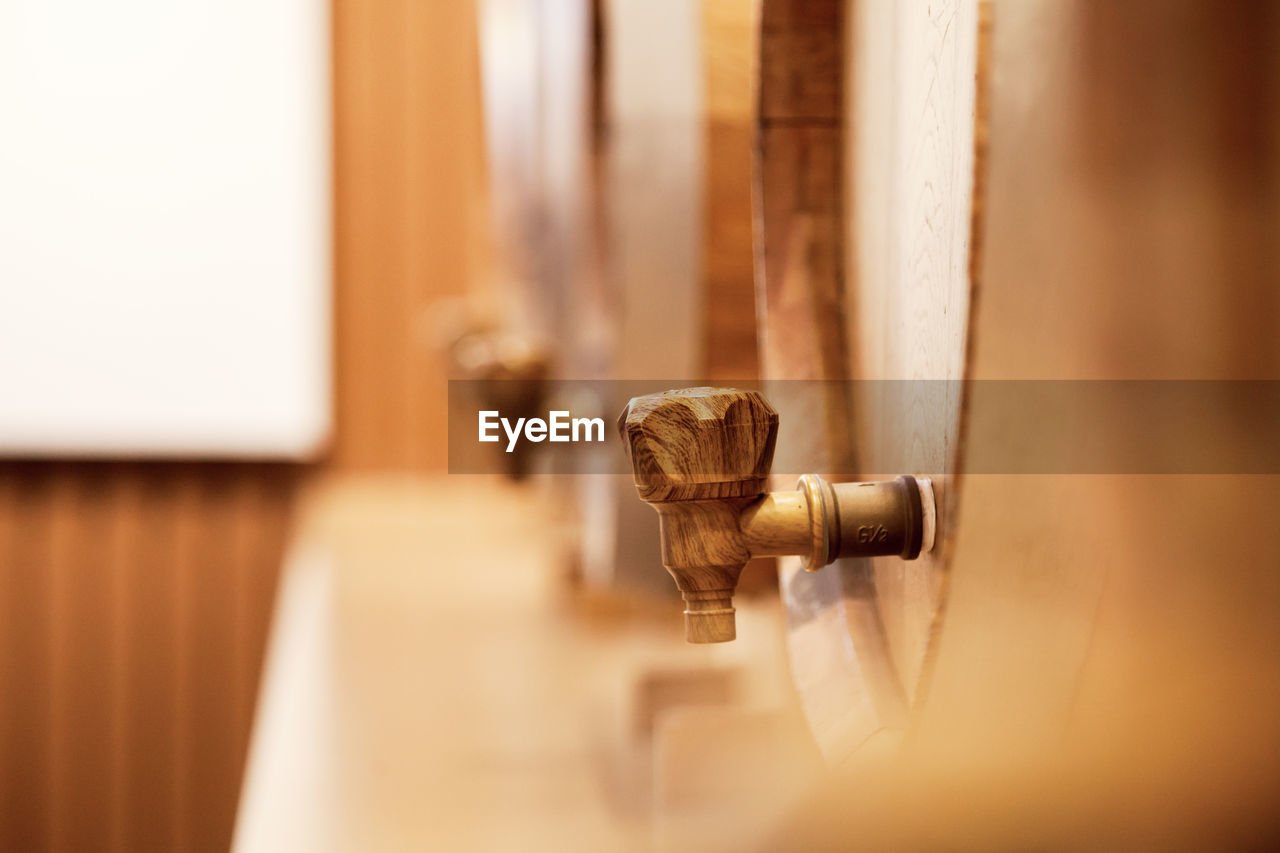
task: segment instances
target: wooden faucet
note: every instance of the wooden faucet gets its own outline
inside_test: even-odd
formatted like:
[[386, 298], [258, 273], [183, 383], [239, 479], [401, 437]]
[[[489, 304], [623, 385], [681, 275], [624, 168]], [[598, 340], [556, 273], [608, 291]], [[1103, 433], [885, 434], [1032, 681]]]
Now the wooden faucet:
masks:
[[742, 569], [752, 556], [802, 556], [806, 570], [816, 571], [839, 557], [896, 555], [909, 560], [932, 548], [934, 519], [932, 490], [928, 481], [902, 475], [893, 481], [831, 484], [811, 473], [800, 478], [796, 491], [766, 492], [777, 436], [779, 416], [759, 392], [703, 387], [676, 390], [633, 398], [620, 416], [619, 426], [640, 498], [653, 506], [659, 514], [662, 559], [685, 599], [686, 640], [693, 643], [725, 642], [736, 638], [732, 597]]

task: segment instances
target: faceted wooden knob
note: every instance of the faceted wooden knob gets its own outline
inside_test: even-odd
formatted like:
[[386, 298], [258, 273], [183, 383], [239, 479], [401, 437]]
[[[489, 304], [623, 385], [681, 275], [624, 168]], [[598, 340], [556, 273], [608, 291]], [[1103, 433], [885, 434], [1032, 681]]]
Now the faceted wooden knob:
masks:
[[758, 392], [703, 387], [671, 391], [631, 399], [618, 422], [640, 498], [651, 504], [659, 513], [663, 563], [674, 578], [685, 600], [686, 639], [695, 643], [732, 641], [736, 634], [732, 597], [740, 572], [752, 555], [739, 527], [739, 512], [765, 492], [778, 430], [778, 415]]
[[798, 491], [765, 493], [780, 421], [776, 412], [758, 392], [700, 387], [632, 398], [618, 422], [639, 495], [659, 513], [662, 560], [684, 597], [686, 638], [693, 643], [725, 642], [737, 636], [732, 598], [742, 569], [753, 556], [807, 556], [807, 568], [815, 570], [842, 556], [868, 557], [895, 554], [909, 560], [932, 547], [936, 522], [929, 483], [905, 476], [890, 481], [830, 485], [814, 474], [803, 476]]
[[631, 399], [618, 422], [641, 500], [653, 502], [757, 496], [765, 491], [777, 438], [778, 414], [758, 392], [719, 388], [703, 387], [668, 391]]

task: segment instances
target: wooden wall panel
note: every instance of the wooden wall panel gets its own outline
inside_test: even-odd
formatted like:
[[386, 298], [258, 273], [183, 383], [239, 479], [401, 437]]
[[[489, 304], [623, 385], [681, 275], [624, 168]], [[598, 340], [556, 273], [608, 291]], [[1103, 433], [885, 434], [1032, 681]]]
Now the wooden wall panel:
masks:
[[432, 339], [430, 307], [438, 297], [490, 287], [485, 259], [487, 228], [476, 12], [474, 2], [439, 2], [334, 0], [336, 428], [332, 462], [345, 469], [443, 469], [447, 466], [446, 425], [447, 374], [438, 341]]
[[[298, 467], [235, 463], [0, 462], [0, 850], [224, 850], [230, 842], [265, 640], [293, 500], [306, 470]], [[442, 468], [445, 464], [445, 369], [427, 332], [426, 314], [434, 296], [483, 286], [484, 208], [474, 9], [472, 3], [363, 2], [336, 0], [334, 4], [336, 418], [332, 464], [344, 468]]]
[[[265, 640], [293, 501], [308, 468], [261, 464], [0, 461], [0, 850], [224, 850], [230, 842]], [[428, 332], [427, 313], [434, 296], [484, 286], [485, 217], [478, 74], [473, 3], [334, 1], [336, 434], [330, 465], [343, 468], [442, 468], [445, 464], [445, 369]]]
[[0, 690], [4, 698], [0, 727], [1, 850], [219, 850], [229, 843], [274, 587], [300, 471], [285, 465], [128, 463], [7, 462], [0, 465]]

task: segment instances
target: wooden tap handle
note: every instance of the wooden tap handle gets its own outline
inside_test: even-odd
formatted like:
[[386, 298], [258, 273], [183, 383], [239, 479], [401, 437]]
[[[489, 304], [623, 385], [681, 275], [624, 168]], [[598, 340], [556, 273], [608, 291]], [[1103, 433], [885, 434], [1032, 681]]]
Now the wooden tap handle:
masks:
[[701, 387], [632, 398], [618, 422], [639, 495], [659, 513], [663, 562], [685, 598], [686, 636], [690, 642], [724, 642], [736, 636], [732, 598], [741, 571], [752, 555], [804, 555], [809, 570], [815, 570], [842, 556], [896, 555], [913, 560], [920, 552], [932, 519], [931, 489], [928, 517], [924, 511], [924, 491], [913, 477], [900, 477], [895, 481], [832, 485], [813, 474], [801, 478], [798, 491], [765, 494], [778, 430], [778, 414], [758, 392]]
[[633, 398], [624, 410], [618, 424], [641, 500], [656, 502], [756, 496], [765, 493], [777, 436], [778, 414], [758, 392], [724, 388], [699, 387], [675, 390]]

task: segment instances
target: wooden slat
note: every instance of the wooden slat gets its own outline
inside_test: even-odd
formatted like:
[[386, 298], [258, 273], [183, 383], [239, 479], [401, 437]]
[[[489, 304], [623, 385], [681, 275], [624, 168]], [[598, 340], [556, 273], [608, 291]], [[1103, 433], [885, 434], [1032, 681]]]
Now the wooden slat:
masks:
[[51, 488], [50, 480], [24, 476], [25, 466], [7, 465], [0, 467], [0, 475], [6, 482], [7, 543], [0, 568], [3, 573], [4, 638], [0, 646], [4, 654], [3, 719], [4, 815], [0, 825], [4, 849], [33, 850], [47, 848], [51, 840], [51, 751], [53, 735], [48, 726], [52, 697], [48, 566], [50, 561], [51, 517], [48, 511]]
[[715, 383], [754, 379], [759, 375], [753, 275], [754, 257], [751, 197], [754, 99], [753, 74], [758, 35], [757, 4], [749, 0], [702, 0], [704, 115], [702, 280], [704, 288], [703, 375]]
[[113, 505], [113, 530], [105, 546], [109, 556], [113, 580], [111, 597], [113, 674], [112, 715], [115, 722], [112, 734], [113, 752], [111, 850], [144, 849], [161, 846], [162, 841], [140, 825], [145, 821], [150, 827], [157, 816], [150, 800], [140, 767], [153, 759], [161, 744], [146, 744], [151, 728], [144, 723], [139, 725], [138, 716], [152, 707], [144, 690], [149, 681], [140, 678], [141, 664], [150, 655], [167, 648], [167, 644], [139, 644], [135, 638], [146, 633], [139, 626], [152, 616], [142, 605], [152, 592], [151, 582], [141, 587], [146, 577], [145, 568], [152, 548], [162, 546], [167, 532], [163, 518], [153, 512], [148, 519], [144, 506], [146, 492], [145, 475], [139, 466], [130, 464], [121, 467]]
[[[843, 127], [841, 119], [843, 83], [842, 4], [833, 0], [776, 0], [764, 4], [761, 12], [755, 213], [760, 235], [756, 280], [762, 375], [768, 379], [848, 379], [849, 351], [843, 322], [844, 289]], [[852, 471], [851, 410], [847, 386], [830, 381], [814, 411], [804, 413], [804, 421], [818, 427], [802, 440], [812, 444], [805, 458], [828, 460], [827, 470]]]
[[[78, 465], [58, 466], [52, 476], [53, 504], [50, 510], [53, 527], [49, 565], [52, 654], [53, 708], [47, 726], [53, 740], [51, 763], [52, 848], [56, 850], [83, 850], [98, 847], [114, 822], [112, 797], [106, 795], [114, 775], [112, 747], [115, 721], [112, 694], [113, 658], [111, 596], [113, 589], [109, 548], [97, 547], [110, 539], [114, 481], [95, 478]], [[86, 779], [101, 780], [101, 786], [84, 784]]]
[[201, 787], [221, 791], [237, 789], [242, 756], [237, 750], [235, 712], [228, 698], [238, 678], [235, 669], [235, 587], [236, 563], [234, 518], [237, 503], [243, 499], [241, 486], [229, 472], [218, 471], [192, 482], [192, 494], [184, 514], [192, 518], [193, 534], [204, 539], [201, 548], [182, 561], [178, 607], [182, 617], [180, 674], [182, 678], [179, 695], [184, 703], [179, 718], [187, 724], [180, 744], [181, 820], [185, 844], [200, 850], [226, 841], [226, 827], [233, 824], [236, 801], [223, 798], [208, 802], [199, 796]]
[[[702, 0], [703, 94], [703, 208], [701, 262], [703, 297], [702, 362], [700, 375], [715, 386], [759, 379], [760, 367], [754, 278], [755, 242], [752, 200], [755, 100], [754, 76], [759, 37], [759, 4], [751, 0]], [[739, 576], [739, 592], [776, 591], [776, 559], [752, 560]]]
[[844, 68], [843, 29], [847, 11], [846, 4], [829, 0], [773, 0], [764, 4], [762, 12], [759, 74], [761, 122], [766, 126], [793, 123], [809, 126], [840, 125], [843, 113]]
[[176, 847], [177, 837], [173, 792], [176, 787], [175, 752], [177, 721], [171, 706], [176, 687], [177, 652], [174, 627], [178, 513], [175, 482], [143, 475], [136, 494], [130, 493], [127, 506], [137, 514], [123, 514], [120, 523], [121, 564], [130, 593], [122, 608], [123, 644], [128, 651], [124, 668], [124, 692], [129, 698], [123, 738], [127, 760], [126, 781], [128, 807], [123, 832], [125, 848]]

